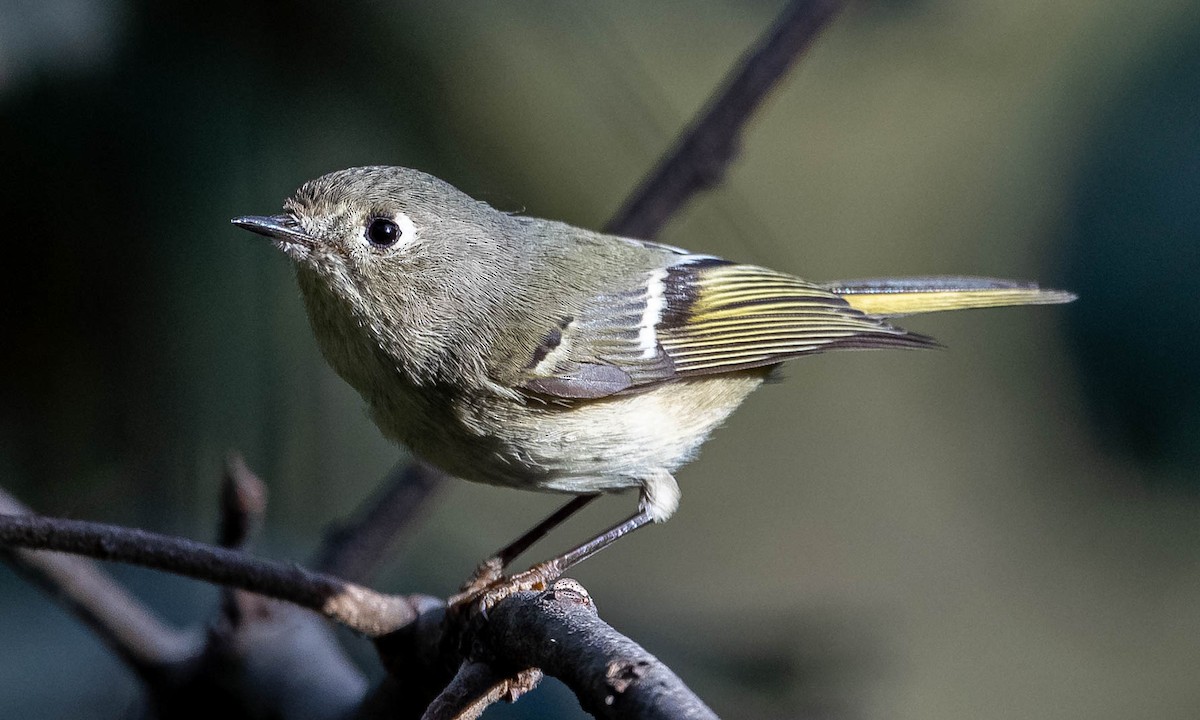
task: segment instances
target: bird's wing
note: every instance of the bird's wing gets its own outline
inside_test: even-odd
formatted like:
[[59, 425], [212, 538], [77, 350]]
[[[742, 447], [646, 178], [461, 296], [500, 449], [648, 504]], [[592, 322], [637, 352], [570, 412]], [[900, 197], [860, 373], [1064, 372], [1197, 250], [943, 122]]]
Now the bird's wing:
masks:
[[768, 366], [799, 356], [835, 349], [898, 347], [928, 347], [937, 343], [857, 310], [831, 290], [779, 272], [704, 256], [681, 255], [671, 264], [646, 272], [633, 286], [588, 298], [576, 313], [563, 317], [556, 327], [550, 327], [525, 362], [520, 387], [537, 395], [563, 399], [597, 398], [637, 390], [677, 379]]

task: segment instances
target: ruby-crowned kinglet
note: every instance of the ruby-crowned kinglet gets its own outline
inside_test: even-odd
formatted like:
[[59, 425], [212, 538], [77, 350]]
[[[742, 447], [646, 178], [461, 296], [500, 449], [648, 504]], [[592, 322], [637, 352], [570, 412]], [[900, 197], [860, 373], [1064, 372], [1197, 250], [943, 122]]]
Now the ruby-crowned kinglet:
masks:
[[361, 394], [382, 433], [448, 473], [469, 480], [524, 489], [586, 494], [638, 488], [640, 511], [576, 560], [637, 526], [670, 518], [681, 494], [672, 472], [694, 457], [707, 436], [783, 361], [828, 350], [931, 347], [936, 342], [888, 323], [888, 316], [953, 309], [1068, 302], [1074, 295], [1000, 279], [941, 277], [813, 283], [779, 272], [644, 241], [601, 234], [562, 223], [502, 213], [427, 174], [401, 167], [364, 167], [335, 172], [304, 184], [276, 216], [235, 218], [234, 225], [270, 237], [294, 262], [308, 317], [322, 352], [337, 373]]

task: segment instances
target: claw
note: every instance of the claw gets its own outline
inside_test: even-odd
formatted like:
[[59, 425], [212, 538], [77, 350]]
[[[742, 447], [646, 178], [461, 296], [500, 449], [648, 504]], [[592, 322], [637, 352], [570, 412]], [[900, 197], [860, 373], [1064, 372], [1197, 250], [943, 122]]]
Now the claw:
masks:
[[484, 561], [475, 569], [470, 577], [460, 588], [459, 593], [450, 599], [452, 600], [461, 596], [471, 595], [488, 587], [503, 579], [504, 560], [499, 556], [494, 556]]

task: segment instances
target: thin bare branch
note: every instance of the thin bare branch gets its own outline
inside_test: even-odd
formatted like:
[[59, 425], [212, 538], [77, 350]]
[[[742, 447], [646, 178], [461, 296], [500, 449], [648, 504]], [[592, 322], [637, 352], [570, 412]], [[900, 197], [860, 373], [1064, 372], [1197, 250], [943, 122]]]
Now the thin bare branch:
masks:
[[367, 501], [352, 521], [330, 530], [316, 556], [314, 567], [319, 571], [357, 582], [366, 582], [384, 558], [393, 551], [397, 541], [425, 506], [427, 501], [446, 479], [445, 473], [419, 460], [414, 460], [393, 470], [382, 491]]
[[609, 232], [642, 238], [654, 237], [670, 217], [694, 195], [718, 184], [737, 151], [741, 131], [751, 116], [798, 58], [844, 5], [844, 0], [793, 0], [753, 48], [747, 52], [698, 116], [654, 169], [620, 208], [605, 228]]
[[411, 622], [417, 615], [408, 598], [381, 594], [364, 587], [294, 565], [254, 557], [248, 554], [193, 541], [130, 528], [82, 521], [34, 516], [0, 515], [0, 545], [57, 551], [143, 566], [249, 591], [290, 602], [311, 609], [366, 635], [376, 636], [388, 633]]
[[477, 720], [490, 705], [500, 701], [513, 702], [524, 694], [536, 688], [543, 676], [541, 671], [535, 668], [527, 668], [507, 677], [497, 674], [486, 664], [468, 660], [463, 662], [453, 679], [422, 715], [422, 720]]
[[[118, 656], [141, 676], [146, 677], [157, 670], [180, 661], [198, 648], [199, 637], [177, 631], [163, 624], [155, 614], [136, 599], [93, 562], [83, 558], [37, 550], [0, 548], [0, 557], [87, 624]], [[0, 515], [28, 515], [28, 509], [6, 492], [0, 489]]]
[[[245, 549], [263, 522], [267, 505], [267, 488], [259, 477], [249, 468], [240, 453], [231, 452], [226, 456], [219, 500], [220, 516], [216, 544], [228, 549]], [[233, 635], [248, 620], [252, 622], [259, 616], [243, 612], [246, 605], [262, 598], [231, 587], [221, 587], [221, 615], [224, 622], [218, 623], [214, 629], [218, 634]]]
[[240, 454], [232, 451], [226, 459], [220, 497], [220, 523], [218, 531], [218, 544], [227, 548], [240, 548], [245, 546], [262, 524], [267, 502], [267, 488], [259, 477], [248, 467]]

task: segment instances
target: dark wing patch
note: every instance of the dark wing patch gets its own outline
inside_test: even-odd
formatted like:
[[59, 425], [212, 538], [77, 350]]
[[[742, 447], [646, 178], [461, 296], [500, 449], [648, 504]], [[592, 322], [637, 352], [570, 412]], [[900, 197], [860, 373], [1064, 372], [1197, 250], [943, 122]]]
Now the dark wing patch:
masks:
[[[554, 327], [549, 330], [535, 349], [529, 361], [523, 369], [530, 370], [534, 368], [545, 359], [548, 354], [554, 350], [561, 344], [562, 338], [562, 330], [558, 327]], [[561, 326], [565, 328], [566, 324]]]

